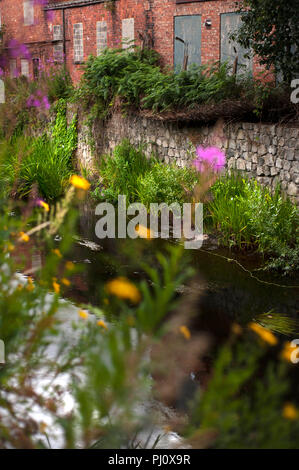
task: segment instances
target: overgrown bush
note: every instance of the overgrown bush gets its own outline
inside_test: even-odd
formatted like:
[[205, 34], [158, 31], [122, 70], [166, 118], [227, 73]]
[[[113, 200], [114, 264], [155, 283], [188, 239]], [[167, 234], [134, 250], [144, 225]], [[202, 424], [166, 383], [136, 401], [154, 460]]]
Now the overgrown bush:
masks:
[[242, 96], [248, 96], [254, 92], [254, 86], [252, 80], [245, 76], [237, 77], [230, 73], [227, 64], [214, 64], [210, 66], [191, 66], [190, 70], [177, 73], [164, 71], [158, 66], [158, 56], [152, 51], [141, 51], [130, 52], [126, 50], [107, 49], [98, 57], [90, 56], [87, 62], [81, 86], [77, 92], [80, 96], [98, 101], [107, 110], [117, 96], [121, 97], [126, 104], [158, 111], [190, 106], [197, 104], [216, 102], [226, 99], [238, 99]]

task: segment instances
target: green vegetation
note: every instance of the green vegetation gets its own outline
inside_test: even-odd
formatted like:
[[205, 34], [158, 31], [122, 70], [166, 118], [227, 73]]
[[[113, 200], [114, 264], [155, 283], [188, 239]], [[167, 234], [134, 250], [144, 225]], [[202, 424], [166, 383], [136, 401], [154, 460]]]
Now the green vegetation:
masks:
[[67, 126], [66, 113], [66, 106], [64, 101], [60, 100], [56, 106], [56, 118], [49, 135], [44, 134], [43, 136], [34, 138], [30, 137], [14, 136], [9, 139], [0, 141], [0, 156], [1, 188], [2, 193], [7, 194], [17, 195], [22, 198], [27, 197], [35, 184], [40, 195], [50, 201], [58, 198], [62, 196], [68, 184], [69, 177], [72, 173], [72, 156], [77, 144], [76, 117], [75, 115], [69, 127]]
[[148, 208], [153, 201], [159, 203], [164, 202], [169, 204], [176, 202], [182, 203], [187, 201], [187, 190], [192, 191], [196, 181], [196, 174], [194, 170], [179, 168], [175, 166], [167, 166], [153, 157], [147, 159], [142, 148], [136, 149], [125, 139], [121, 144], [116, 147], [113, 154], [102, 157], [99, 170], [100, 174], [100, 185], [95, 189], [93, 194], [96, 198], [103, 199], [113, 202], [117, 201], [118, 195], [126, 195], [128, 203], [137, 202], [141, 202]]
[[[5, 343], [5, 365], [0, 368], [0, 448], [27, 448], [34, 449], [55, 447], [59, 436], [59, 448], [131, 448], [148, 446], [139, 434], [160, 425], [155, 413], [139, 413], [138, 406], [151, 401], [157, 370], [164, 387], [155, 393], [177, 394], [182, 388], [192, 360], [208, 353], [204, 332], [188, 330], [189, 320], [196, 312], [194, 302], [178, 298], [177, 289], [194, 275], [183, 248], [175, 245], [164, 252], [155, 253], [155, 260], [149, 265], [140, 264], [140, 268], [147, 274], [146, 278], [135, 283], [124, 277], [112, 279], [108, 282], [99, 281], [98, 288], [101, 293], [99, 305], [73, 305], [59, 300], [78, 271], [74, 264], [66, 261], [68, 252], [73, 244], [77, 214], [75, 207], [76, 195], [74, 188], [70, 188], [64, 200], [51, 210], [50, 218], [46, 220], [41, 214], [41, 225], [35, 227], [30, 236], [34, 242], [36, 237], [48, 244], [48, 253], [41, 268], [34, 273], [34, 279], [16, 274], [24, 271], [30, 251], [30, 245], [24, 237], [28, 220], [8, 216], [12, 207], [4, 199], [0, 202], [0, 337]], [[282, 359], [281, 354], [285, 349], [273, 334], [255, 323], [244, 330], [238, 325], [232, 325], [232, 333], [223, 345], [218, 345], [218, 352], [209, 352], [214, 359], [211, 377], [204, 391], [199, 389], [183, 421], [169, 418], [165, 424], [186, 437], [186, 442], [196, 448], [297, 448], [299, 419], [297, 388], [292, 385], [290, 369], [295, 367]], [[144, 246], [135, 243], [132, 252], [126, 254], [134, 259], [143, 259]], [[66, 385], [69, 402], [74, 404], [71, 410], [63, 407]], [[52, 237], [57, 233], [63, 237], [58, 250]], [[151, 446], [155, 446], [167, 431], [162, 429], [156, 440]], [[14, 257], [13, 252], [25, 249], [23, 257]]]
[[155, 52], [150, 50], [140, 51], [136, 48], [132, 51], [117, 49], [107, 49], [98, 57], [90, 56], [86, 64], [83, 78], [79, 88], [75, 94], [76, 99], [82, 99], [89, 105], [94, 103], [97, 107], [99, 115], [105, 116], [115, 103], [117, 98], [121, 98], [122, 104], [157, 111], [173, 110], [191, 108], [196, 105], [218, 103], [224, 100], [243, 100], [262, 108], [261, 97], [266, 96], [263, 89], [269, 87], [245, 75], [237, 77], [231, 73], [227, 64], [214, 64], [210, 66], [191, 66], [190, 70], [177, 73], [162, 70], [159, 65], [159, 57]]
[[265, 354], [262, 348], [258, 347], [252, 334], [245, 333], [242, 344], [233, 337], [233, 343], [223, 347], [215, 362], [213, 376], [206, 391], [198, 394], [197, 398], [192, 408], [192, 418], [193, 426], [189, 430], [188, 434], [193, 436], [195, 447], [199, 448], [206, 447], [225, 449], [290, 449], [296, 447], [295, 440], [299, 430], [299, 422], [296, 418], [296, 412], [294, 408], [285, 402], [285, 396], [291, 384], [287, 375], [287, 367], [284, 363], [272, 361], [262, 365]]
[[242, 0], [238, 5], [239, 11], [242, 15], [242, 21], [240, 29], [234, 32], [232, 36], [240, 42], [244, 47], [253, 51], [258, 57], [259, 62], [265, 65], [269, 70], [274, 67], [275, 72], [283, 75], [284, 80], [289, 83], [295, 77], [298, 72], [298, 60], [299, 34], [298, 30], [299, 14], [298, 4], [296, 1], [286, 2], [282, 2], [279, 0]]
[[273, 255], [277, 261], [272, 260], [270, 266], [282, 267], [285, 273], [299, 269], [298, 258], [298, 225], [299, 219], [298, 208], [289, 199], [284, 197], [278, 186], [272, 194], [268, 187], [263, 187], [253, 180], [249, 180], [236, 174], [231, 176], [226, 175], [218, 180], [212, 187], [212, 200], [208, 207], [208, 214], [209, 220], [213, 227], [217, 229], [221, 243], [230, 247], [236, 246], [243, 249], [256, 248], [263, 254]]

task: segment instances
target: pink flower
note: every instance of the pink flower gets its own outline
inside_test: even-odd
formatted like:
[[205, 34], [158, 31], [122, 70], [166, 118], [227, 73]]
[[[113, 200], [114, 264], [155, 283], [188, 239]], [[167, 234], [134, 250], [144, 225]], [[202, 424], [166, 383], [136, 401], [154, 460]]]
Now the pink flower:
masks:
[[223, 169], [225, 165], [226, 161], [225, 153], [220, 150], [219, 148], [215, 147], [206, 147], [208, 148], [201, 147], [197, 147], [196, 151], [197, 157], [193, 162], [193, 164], [197, 170], [201, 172], [208, 168], [215, 172], [217, 172]]

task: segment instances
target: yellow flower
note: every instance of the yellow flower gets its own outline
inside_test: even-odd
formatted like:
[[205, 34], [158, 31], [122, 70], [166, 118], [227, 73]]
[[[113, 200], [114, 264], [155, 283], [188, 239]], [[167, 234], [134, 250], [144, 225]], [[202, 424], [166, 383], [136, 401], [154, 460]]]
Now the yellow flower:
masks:
[[62, 255], [59, 249], [53, 249], [52, 252], [58, 256], [60, 259], [62, 256]]
[[76, 175], [72, 175], [70, 181], [70, 182], [75, 188], [82, 189], [85, 191], [87, 191], [90, 187], [90, 183], [85, 179], [81, 177]]
[[185, 339], [189, 340], [191, 338], [191, 334], [189, 328], [187, 326], [183, 325], [179, 328], [181, 334], [185, 337]]
[[28, 277], [27, 280], [27, 284], [26, 288], [29, 292], [34, 290], [34, 286], [33, 281], [31, 277]]
[[70, 271], [74, 270], [75, 266], [73, 262], [69, 261], [67, 261], [65, 265], [65, 268]]
[[299, 413], [298, 414], [298, 409], [291, 403], [286, 403], [283, 408], [282, 414], [285, 419], [293, 420], [298, 419]]
[[109, 294], [114, 295], [122, 299], [126, 299], [136, 304], [140, 302], [141, 296], [139, 291], [136, 286], [127, 279], [123, 277], [119, 277], [109, 282], [106, 285], [106, 289]]
[[38, 203], [38, 205], [44, 208], [46, 212], [49, 212], [50, 208], [48, 204], [44, 201], [43, 200], [39, 200]]
[[82, 310], [80, 310], [79, 309], [78, 314], [82, 319], [87, 319], [88, 317], [88, 313]]
[[281, 353], [281, 357], [287, 361], [290, 362], [292, 362], [291, 359], [292, 354], [295, 350], [296, 346], [292, 346], [290, 342], [285, 342], [284, 347]]
[[262, 339], [269, 344], [273, 346], [277, 344], [278, 340], [277, 339], [272, 332], [258, 324], [259, 323], [252, 322], [247, 326], [257, 334], [259, 335], [261, 339]]
[[15, 247], [11, 242], [8, 242], [6, 247], [7, 251], [11, 252], [12, 251], [16, 248]]
[[22, 232], [20, 232], [19, 235], [19, 240], [24, 242], [28, 242], [30, 239], [30, 238], [26, 233]]
[[65, 286], [70, 286], [71, 284], [69, 280], [65, 278], [62, 278], [61, 281]]
[[165, 425], [164, 424], [163, 429], [165, 433], [169, 433], [173, 430], [172, 429], [170, 425]]
[[135, 231], [138, 235], [140, 237], [146, 239], [152, 239], [153, 237], [153, 233], [150, 228], [148, 228], [144, 226], [138, 224], [136, 227]]
[[97, 323], [98, 326], [100, 326], [105, 329], [109, 329], [108, 328], [106, 324], [103, 320], [98, 320]]
[[47, 424], [45, 422], [41, 422], [39, 426], [39, 432], [43, 434], [46, 432]]
[[60, 290], [60, 285], [55, 281], [53, 281], [53, 288], [56, 294], [59, 294]]
[[236, 335], [240, 335], [242, 332], [242, 327], [238, 324], [234, 322], [235, 323], [233, 323], [231, 328], [233, 333]]

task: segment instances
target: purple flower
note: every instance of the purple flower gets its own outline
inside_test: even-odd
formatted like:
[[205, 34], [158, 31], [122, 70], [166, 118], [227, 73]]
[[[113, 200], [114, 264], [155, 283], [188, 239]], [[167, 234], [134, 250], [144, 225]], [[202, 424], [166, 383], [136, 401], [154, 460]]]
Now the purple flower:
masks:
[[220, 150], [219, 148], [215, 147], [206, 147], [208, 148], [201, 147], [197, 147], [196, 151], [197, 157], [193, 162], [193, 164], [198, 171], [200, 172], [204, 171], [207, 167], [211, 169], [215, 172], [217, 172], [223, 169], [225, 165], [226, 161], [225, 153]]
[[50, 108], [50, 104], [47, 96], [46, 95], [42, 95], [42, 93], [39, 89], [36, 93], [37, 96], [33, 95], [29, 95], [31, 96], [27, 99], [27, 103], [26, 103], [28, 107], [36, 107], [36, 108], [44, 106], [44, 108], [48, 110]]
[[48, 100], [48, 97], [47, 96], [43, 96], [42, 100], [45, 108], [48, 109], [50, 108], [50, 104]]
[[16, 39], [11, 39], [8, 44], [9, 51], [12, 58], [16, 58], [21, 57], [25, 59], [30, 59], [31, 55], [29, 51], [27, 46], [24, 44], [19, 43]]

